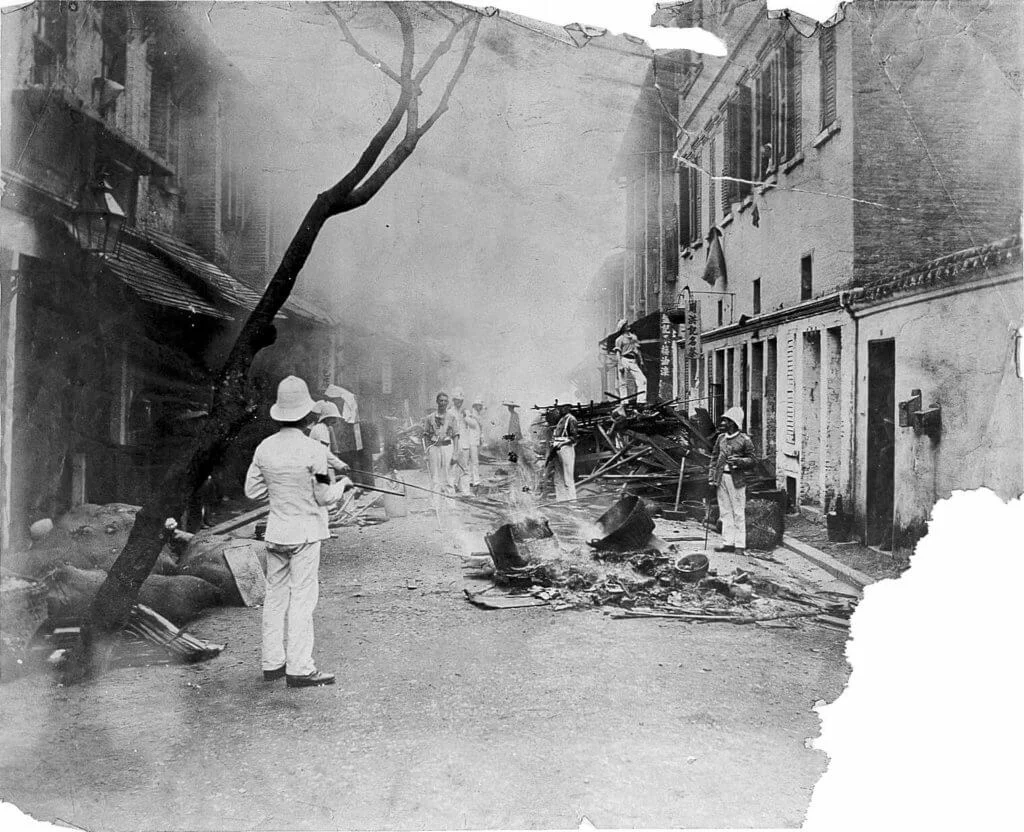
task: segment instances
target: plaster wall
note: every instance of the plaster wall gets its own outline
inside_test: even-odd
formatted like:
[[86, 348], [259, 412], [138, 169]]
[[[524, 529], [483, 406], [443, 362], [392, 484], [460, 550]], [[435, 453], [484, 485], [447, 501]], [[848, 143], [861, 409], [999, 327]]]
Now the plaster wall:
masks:
[[1014, 355], [1016, 331], [1024, 324], [1024, 303], [1018, 265], [1015, 269], [954, 292], [937, 293], [892, 302], [865, 311], [858, 320], [860, 329], [857, 414], [858, 515], [864, 517], [866, 480], [867, 345], [870, 340], [894, 338], [896, 357], [896, 402], [908, 400], [912, 389], [921, 389], [923, 409], [937, 403], [942, 409], [942, 431], [938, 443], [907, 428], [896, 427], [894, 534], [895, 544], [912, 544], [923, 532], [932, 506], [956, 489], [990, 488], [1005, 499], [1017, 497], [1024, 491], [1024, 439], [1022, 385]]

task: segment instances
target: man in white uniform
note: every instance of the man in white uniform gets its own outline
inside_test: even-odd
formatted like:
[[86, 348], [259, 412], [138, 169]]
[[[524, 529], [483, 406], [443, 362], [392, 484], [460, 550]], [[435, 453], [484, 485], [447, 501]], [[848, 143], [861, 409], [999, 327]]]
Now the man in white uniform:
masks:
[[279, 431], [258, 445], [244, 485], [247, 498], [258, 500], [269, 499], [270, 510], [265, 537], [267, 544], [267, 585], [262, 624], [262, 668], [265, 681], [286, 677], [288, 687], [304, 687], [334, 684], [334, 674], [318, 671], [313, 660], [313, 614], [318, 598], [318, 574], [322, 541], [329, 538], [327, 506], [340, 500], [352, 481], [343, 477], [333, 484], [329, 483], [327, 447], [304, 434], [303, 429], [315, 407], [304, 380], [290, 375], [279, 384], [276, 403], [270, 409], [270, 417], [279, 424]]

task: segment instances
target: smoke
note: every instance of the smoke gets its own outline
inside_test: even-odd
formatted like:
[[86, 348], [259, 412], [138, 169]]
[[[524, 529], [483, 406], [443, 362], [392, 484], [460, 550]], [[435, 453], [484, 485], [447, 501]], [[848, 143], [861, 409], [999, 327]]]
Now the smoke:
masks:
[[[526, 406], [601, 395], [598, 389], [577, 390], [572, 379], [582, 374], [596, 379], [597, 341], [605, 333], [591, 287], [602, 262], [623, 238], [623, 195], [613, 178], [615, 163], [649, 59], [626, 39], [609, 36], [602, 42], [615, 49], [577, 49], [497, 18], [484, 18], [471, 64], [452, 95], [451, 107], [424, 138], [402, 168], [366, 206], [331, 220], [319, 238], [296, 289], [317, 296], [337, 317], [410, 342], [436, 344], [452, 358], [446, 384], [464, 387], [469, 401], [480, 395], [490, 404], [510, 395]], [[394, 84], [345, 45], [334, 22], [313, 3], [293, 13], [291, 5], [219, 3], [211, 17], [197, 17], [229, 58], [275, 106], [280, 121], [296, 138], [276, 145], [260, 164], [277, 175], [274, 200], [285, 240], [291, 236], [314, 197], [348, 169], [387, 114], [398, 92]], [[394, 65], [400, 49], [397, 27], [386, 8], [355, 4], [343, 10], [366, 48]], [[447, 24], [424, 5], [414, 4], [418, 50], [444, 36]], [[424, 83], [424, 110], [429, 110], [457, 57], [444, 57]]]

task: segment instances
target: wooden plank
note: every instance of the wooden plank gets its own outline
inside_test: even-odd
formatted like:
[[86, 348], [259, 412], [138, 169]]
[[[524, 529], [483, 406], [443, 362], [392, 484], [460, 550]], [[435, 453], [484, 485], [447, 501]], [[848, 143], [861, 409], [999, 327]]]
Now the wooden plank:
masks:
[[262, 603], [265, 597], [266, 587], [266, 579], [251, 543], [246, 543], [241, 545], [226, 547], [223, 553], [226, 562], [231, 572], [244, 604], [248, 607], [256, 606]]
[[208, 534], [224, 534], [261, 519], [269, 514], [269, 506], [263, 506], [214, 526], [207, 531]]

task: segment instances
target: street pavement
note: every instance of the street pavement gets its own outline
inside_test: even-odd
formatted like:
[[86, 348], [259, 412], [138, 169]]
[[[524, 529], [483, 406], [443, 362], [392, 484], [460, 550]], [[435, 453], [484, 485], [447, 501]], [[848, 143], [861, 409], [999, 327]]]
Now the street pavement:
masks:
[[[806, 621], [789, 630], [661, 620], [615, 620], [598, 609], [556, 611], [548, 607], [487, 611], [465, 602], [461, 559], [451, 551], [453, 535], [438, 531], [427, 500], [414, 499], [410, 516], [371, 526], [341, 528], [324, 549], [316, 651], [320, 668], [338, 673], [337, 686], [295, 690], [259, 677], [259, 609], [217, 608], [188, 628], [199, 635], [229, 645], [220, 658], [198, 665], [117, 669], [83, 685], [67, 689], [41, 674], [0, 685], [3, 724], [0, 748], [0, 795], [34, 816], [95, 830], [184, 829], [384, 829], [573, 828], [586, 816], [596, 827], [799, 827], [826, 758], [805, 743], [819, 732], [814, 702], [838, 697], [849, 673], [843, 654], [846, 634]], [[488, 529], [479, 526], [455, 536], [472, 549], [472, 537]], [[831, 580], [797, 562], [810, 579]]]

